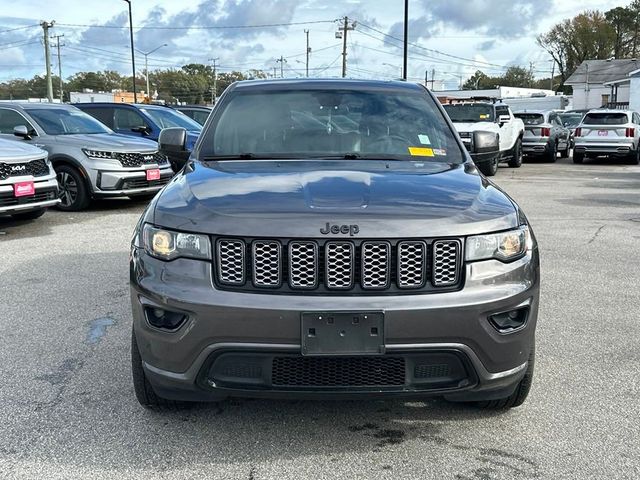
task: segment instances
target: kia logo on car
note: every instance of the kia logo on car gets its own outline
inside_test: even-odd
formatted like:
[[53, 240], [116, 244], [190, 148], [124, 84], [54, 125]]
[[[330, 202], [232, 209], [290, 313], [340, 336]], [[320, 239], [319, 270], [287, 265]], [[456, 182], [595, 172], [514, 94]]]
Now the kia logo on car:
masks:
[[153, 155], [145, 155], [144, 158], [145, 161], [152, 160], [153, 160]]
[[20, 171], [24, 171], [26, 170], [26, 166], [24, 165], [16, 165], [18, 166], [13, 166], [11, 167], [11, 171], [15, 172]]
[[359, 233], [359, 227], [357, 224], [345, 225], [347, 224], [341, 225], [333, 224], [333, 225], [327, 222], [324, 228], [320, 228], [320, 233], [324, 235], [333, 234], [349, 234], [351, 237]]

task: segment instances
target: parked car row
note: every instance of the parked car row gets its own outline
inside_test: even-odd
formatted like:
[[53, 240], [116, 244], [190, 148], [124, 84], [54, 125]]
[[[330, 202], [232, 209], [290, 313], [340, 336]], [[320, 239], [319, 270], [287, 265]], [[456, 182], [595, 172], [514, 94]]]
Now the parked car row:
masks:
[[[182, 113], [165, 106], [117, 104], [88, 104], [70, 105], [34, 103], [2, 103], [0, 107], [0, 139], [4, 139], [0, 155], [0, 212], [20, 216], [43, 214], [45, 207], [55, 205], [62, 210], [74, 211], [86, 208], [93, 198], [122, 196], [145, 198], [154, 196], [185, 163], [201, 129], [200, 125]], [[187, 133], [185, 141], [186, 150], [172, 155], [159, 152], [157, 141], [160, 132], [164, 127], [183, 127]], [[46, 177], [49, 190], [41, 192]], [[40, 168], [43, 161], [47, 168]]]

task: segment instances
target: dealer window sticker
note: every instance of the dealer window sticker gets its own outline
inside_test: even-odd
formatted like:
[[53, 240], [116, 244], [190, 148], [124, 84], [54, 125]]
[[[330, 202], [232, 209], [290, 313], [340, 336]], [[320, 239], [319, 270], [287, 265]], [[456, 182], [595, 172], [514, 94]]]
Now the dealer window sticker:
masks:
[[431, 145], [430, 139], [428, 135], [424, 134], [418, 134], [418, 136], [419, 140], [422, 145]]
[[435, 156], [446, 156], [447, 154], [446, 150], [444, 149], [433, 149], [433, 152]]
[[480, 119], [487, 119], [489, 118], [489, 114], [480, 114]]
[[408, 147], [409, 152], [411, 156], [433, 157], [434, 155], [434, 151], [432, 148], [418, 147]]

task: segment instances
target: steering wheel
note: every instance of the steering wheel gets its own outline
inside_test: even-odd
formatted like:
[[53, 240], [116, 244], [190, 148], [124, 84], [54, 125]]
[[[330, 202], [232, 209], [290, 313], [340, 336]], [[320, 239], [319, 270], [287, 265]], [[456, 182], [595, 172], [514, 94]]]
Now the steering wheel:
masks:
[[409, 139], [397, 134], [386, 134], [378, 137], [372, 141], [368, 148], [380, 148], [382, 153], [398, 153], [401, 151], [406, 152], [407, 148], [414, 144]]

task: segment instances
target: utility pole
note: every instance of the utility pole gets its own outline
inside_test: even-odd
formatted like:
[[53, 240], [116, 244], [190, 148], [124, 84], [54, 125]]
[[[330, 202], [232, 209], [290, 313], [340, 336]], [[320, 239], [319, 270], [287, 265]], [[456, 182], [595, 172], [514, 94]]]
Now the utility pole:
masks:
[[425, 72], [425, 87], [428, 87], [428, 69], [426, 69]]
[[62, 77], [61, 58], [61, 54], [60, 50], [61, 46], [65, 46], [65, 44], [61, 44], [60, 38], [64, 37], [64, 33], [60, 35], [55, 35], [51, 37], [56, 39], [57, 57], [58, 66], [59, 80], [59, 87], [60, 103], [63, 103], [63, 81]]
[[128, 3], [129, 22], [131, 51], [131, 56], [133, 77], [132, 80], [133, 85], [134, 103], [137, 103], [136, 80], [136, 76], [134, 44], [133, 28], [132, 17], [132, 9], [131, 0], [123, 0]]
[[275, 61], [277, 62], [275, 63], [280, 63], [280, 78], [284, 78], [283, 69], [284, 63], [288, 62], [287, 61], [281, 54], [281, 57]]
[[213, 74], [213, 79], [212, 100], [212, 104], [215, 105], [217, 97], [217, 66], [216, 62], [220, 59], [217, 57], [208, 60], [212, 62]]
[[408, 39], [409, 19], [408, 10], [409, 6], [408, 5], [409, 1], [405, 0], [404, 11], [404, 37], [403, 60], [403, 68], [402, 79], [406, 81], [407, 79], [408, 57]]
[[433, 92], [434, 88], [435, 74], [436, 73], [435, 68], [432, 69], [431, 84], [431, 89]]
[[336, 38], [343, 38], [342, 67], [342, 78], [346, 78], [347, 58], [347, 39], [348, 31], [355, 30], [356, 22], [352, 22], [352, 24], [349, 24], [349, 20], [346, 15], [343, 19], [343, 24], [340, 30], [336, 34]]
[[50, 48], [49, 39], [49, 29], [54, 27], [55, 21], [47, 22], [43, 20], [40, 24], [43, 29], [45, 54], [46, 72], [47, 94], [47, 98], [49, 103], [53, 102], [53, 92], [51, 72]]
[[306, 35], [306, 76], [308, 79], [309, 75], [309, 58], [311, 51], [311, 49], [309, 45], [309, 30], [304, 30], [304, 31]]
[[552, 60], [552, 69], [550, 83], [550, 90], [554, 91], [553, 90], [555, 71], [555, 60]]

